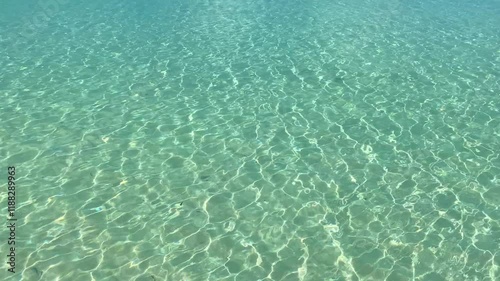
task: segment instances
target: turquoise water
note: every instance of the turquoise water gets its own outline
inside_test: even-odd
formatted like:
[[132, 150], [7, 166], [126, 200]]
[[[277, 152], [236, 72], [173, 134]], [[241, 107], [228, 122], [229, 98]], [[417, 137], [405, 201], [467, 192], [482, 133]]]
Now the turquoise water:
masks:
[[[279, 1], [132, 1], [7, 1], [0, 4], [0, 121], [0, 161], [3, 172], [9, 164], [17, 169], [17, 273], [11, 276], [3, 259], [0, 280], [150, 280], [324, 281], [377, 280], [500, 280], [500, 18], [500, 1], [401, 0]], [[1, 185], [2, 220], [7, 216], [6, 183]], [[0, 243], [1, 253], [8, 252], [6, 237]]]

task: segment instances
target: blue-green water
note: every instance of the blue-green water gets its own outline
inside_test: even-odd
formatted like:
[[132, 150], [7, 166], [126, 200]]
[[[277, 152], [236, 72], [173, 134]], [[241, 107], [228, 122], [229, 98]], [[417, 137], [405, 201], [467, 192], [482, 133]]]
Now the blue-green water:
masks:
[[[1, 280], [150, 280], [235, 280], [240, 281], [415, 280], [500, 280], [500, 2], [496, 0], [474, 1], [419, 0], [205, 1], [116, 1], [5, 1], [0, 4], [0, 160], [4, 181], [0, 197], [2, 221], [7, 218], [7, 165], [17, 166], [16, 275], [7, 272], [6, 258], [2, 258]], [[7, 230], [2, 228], [1, 254], [8, 252]]]

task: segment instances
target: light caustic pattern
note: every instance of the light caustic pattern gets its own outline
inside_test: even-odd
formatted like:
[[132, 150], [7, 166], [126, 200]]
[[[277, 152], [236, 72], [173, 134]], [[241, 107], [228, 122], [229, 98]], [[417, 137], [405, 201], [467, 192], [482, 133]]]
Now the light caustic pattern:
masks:
[[497, 151], [500, 146], [499, 19], [498, 2], [442, 4], [443, 1], [394, 2], [360, 1], [304, 1], [243, 1], [233, 2], [111, 1], [101, 4], [68, 3], [31, 38], [19, 37], [16, 27], [0, 33], [0, 43], [9, 45], [0, 81], [2, 138], [1, 162], [18, 165], [21, 183], [19, 250], [23, 280], [383, 280], [499, 280], [500, 160]]

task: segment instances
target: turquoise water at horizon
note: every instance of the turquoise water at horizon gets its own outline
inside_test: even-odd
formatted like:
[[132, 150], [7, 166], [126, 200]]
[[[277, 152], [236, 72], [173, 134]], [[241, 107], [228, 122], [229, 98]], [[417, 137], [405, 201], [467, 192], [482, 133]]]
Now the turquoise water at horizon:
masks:
[[[0, 121], [0, 164], [17, 167], [17, 273], [11, 276], [3, 259], [0, 280], [137, 280], [336, 281], [367, 280], [379, 281], [500, 280], [500, 2], [495, 0], [477, 2], [432, 0], [246, 1], [117, 1], [5, 1], [0, 4]], [[7, 186], [3, 184], [0, 201], [2, 219], [7, 218]], [[0, 243], [0, 252], [8, 253], [6, 240]]]

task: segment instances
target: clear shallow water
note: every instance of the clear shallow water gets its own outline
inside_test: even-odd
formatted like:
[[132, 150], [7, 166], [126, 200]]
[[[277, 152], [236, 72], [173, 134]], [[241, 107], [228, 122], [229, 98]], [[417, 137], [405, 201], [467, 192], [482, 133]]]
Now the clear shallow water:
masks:
[[[4, 280], [434, 280], [500, 280], [500, 159], [497, 151], [500, 146], [500, 2], [494, 1], [448, 3], [444, 1], [356, 1], [149, 1], [63, 2], [33, 27], [28, 24], [43, 8], [34, 3], [9, 1], [2, 3], [0, 41], [2, 50], [0, 80], [1, 166], [16, 165], [18, 173], [18, 275], [0, 274]], [[1, 204], [6, 207], [6, 193], [2, 191]]]

